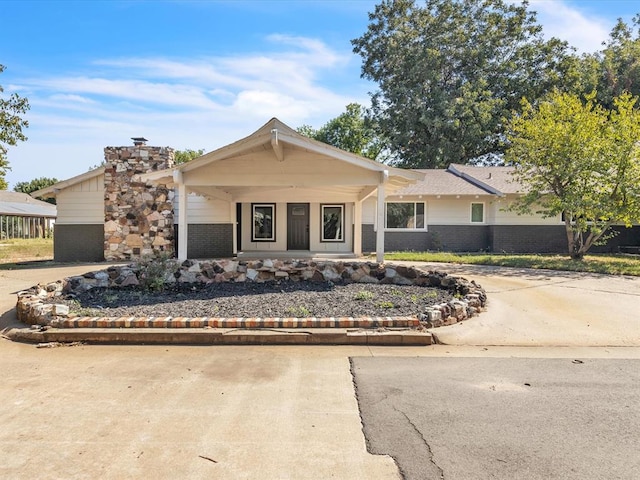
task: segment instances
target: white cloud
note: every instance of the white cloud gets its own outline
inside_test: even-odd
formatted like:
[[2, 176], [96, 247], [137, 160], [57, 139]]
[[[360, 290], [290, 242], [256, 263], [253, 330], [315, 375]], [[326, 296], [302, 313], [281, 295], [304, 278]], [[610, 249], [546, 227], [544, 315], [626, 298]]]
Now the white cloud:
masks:
[[333, 50], [319, 40], [285, 35], [270, 35], [265, 43], [265, 51], [239, 55], [172, 59], [156, 57], [103, 59], [88, 65], [87, 70], [59, 76], [40, 75], [17, 82], [22, 90], [27, 90], [31, 108], [28, 117], [31, 125], [28, 131], [29, 141], [10, 150], [10, 161], [13, 169], [6, 178], [11, 183], [33, 179], [35, 171], [44, 176], [67, 178], [79, 174], [101, 161], [104, 145], [129, 145], [130, 137], [142, 135], [149, 139], [151, 144], [172, 146], [176, 148], [202, 148], [209, 151], [248, 135], [274, 115], [295, 128], [303, 123], [319, 126], [342, 112], [347, 104], [354, 101], [367, 102], [367, 83], [350, 80], [353, 86], [344, 94], [335, 93], [331, 84], [334, 76], [343, 75], [350, 66], [350, 54]]
[[530, 8], [538, 13], [538, 22], [543, 25], [545, 37], [556, 37], [566, 41], [580, 53], [594, 52], [602, 48], [602, 42], [606, 40], [613, 25], [609, 19], [587, 14], [572, 6], [560, 0], [530, 0]]

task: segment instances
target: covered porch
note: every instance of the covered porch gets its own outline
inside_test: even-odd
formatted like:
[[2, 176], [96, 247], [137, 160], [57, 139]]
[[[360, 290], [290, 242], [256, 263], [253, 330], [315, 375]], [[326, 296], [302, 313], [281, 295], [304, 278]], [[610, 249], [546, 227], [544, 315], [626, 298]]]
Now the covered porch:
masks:
[[407, 185], [423, 178], [423, 173], [394, 168], [309, 139], [274, 118], [251, 135], [185, 164], [170, 169], [143, 175], [143, 179], [173, 186], [175, 190], [174, 208], [177, 220], [177, 255], [180, 260], [190, 258], [190, 243], [203, 241], [195, 236], [196, 229], [206, 230], [206, 225], [226, 225], [210, 236], [221, 237], [210, 240], [230, 242], [232, 255], [246, 258], [334, 256], [340, 258], [356, 257], [362, 254], [363, 203], [370, 197], [376, 197], [376, 254], [378, 262], [384, 259], [384, 203], [386, 196]]

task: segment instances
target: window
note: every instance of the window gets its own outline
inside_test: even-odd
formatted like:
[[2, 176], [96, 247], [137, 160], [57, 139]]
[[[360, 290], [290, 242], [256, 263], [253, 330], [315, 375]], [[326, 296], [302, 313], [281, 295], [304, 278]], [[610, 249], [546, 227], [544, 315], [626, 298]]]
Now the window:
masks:
[[252, 225], [252, 241], [275, 241], [275, 204], [252, 204], [252, 216], [253, 220]]
[[386, 229], [425, 229], [425, 202], [390, 202], [386, 204]]
[[484, 223], [484, 203], [471, 203], [471, 223]]
[[321, 239], [322, 242], [344, 242], [344, 205], [321, 205], [321, 215], [322, 223], [321, 230], [322, 234]]

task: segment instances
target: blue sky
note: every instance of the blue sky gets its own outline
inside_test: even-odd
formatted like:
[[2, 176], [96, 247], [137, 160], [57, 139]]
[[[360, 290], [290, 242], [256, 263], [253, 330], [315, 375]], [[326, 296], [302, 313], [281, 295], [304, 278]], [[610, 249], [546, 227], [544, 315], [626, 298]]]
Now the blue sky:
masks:
[[[42, 176], [64, 179], [80, 174], [102, 161], [104, 146], [130, 145], [130, 137], [144, 136], [154, 145], [213, 150], [253, 132], [275, 115], [293, 128], [306, 124], [317, 127], [341, 113], [349, 102], [368, 104], [368, 93], [376, 87], [360, 78], [360, 58], [352, 53], [350, 41], [365, 32], [375, 0], [188, 1], [5, 1], [0, 2], [3, 22], [0, 32], [0, 63], [8, 67], [0, 77], [5, 95], [15, 92], [30, 99], [28, 141], [9, 149], [10, 171], [6, 177], [10, 185]], [[638, 0], [533, 0], [531, 5], [548, 35], [563, 38], [582, 52], [598, 50], [619, 16], [630, 24], [633, 15], [640, 12]]]

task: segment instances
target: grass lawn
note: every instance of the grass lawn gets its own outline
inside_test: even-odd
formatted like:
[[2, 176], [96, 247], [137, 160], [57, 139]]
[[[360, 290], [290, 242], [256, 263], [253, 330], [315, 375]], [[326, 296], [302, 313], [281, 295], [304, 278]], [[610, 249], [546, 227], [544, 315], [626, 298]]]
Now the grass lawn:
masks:
[[385, 261], [417, 261], [500, 266], [509, 267], [543, 269], [597, 273], [620, 275], [627, 275], [640, 276], [640, 256], [626, 255], [600, 254], [588, 255], [581, 261], [571, 260], [568, 256], [554, 255], [532, 255], [484, 254], [463, 254], [440, 252], [394, 252], [385, 254]]
[[39, 239], [14, 239], [0, 240], [0, 268], [4, 269], [9, 268], [19, 262], [37, 261], [53, 259], [53, 238]]
[[[385, 261], [417, 261], [462, 264], [488, 265], [521, 268], [545, 269], [623, 275], [640, 276], [640, 256], [628, 255], [595, 254], [586, 256], [583, 261], [573, 261], [568, 256], [556, 255], [519, 255], [497, 254], [470, 254], [439, 252], [392, 252], [385, 255]], [[13, 239], [0, 241], [0, 269], [21, 268], [17, 263], [49, 260], [53, 260], [53, 238], [47, 239]]]

